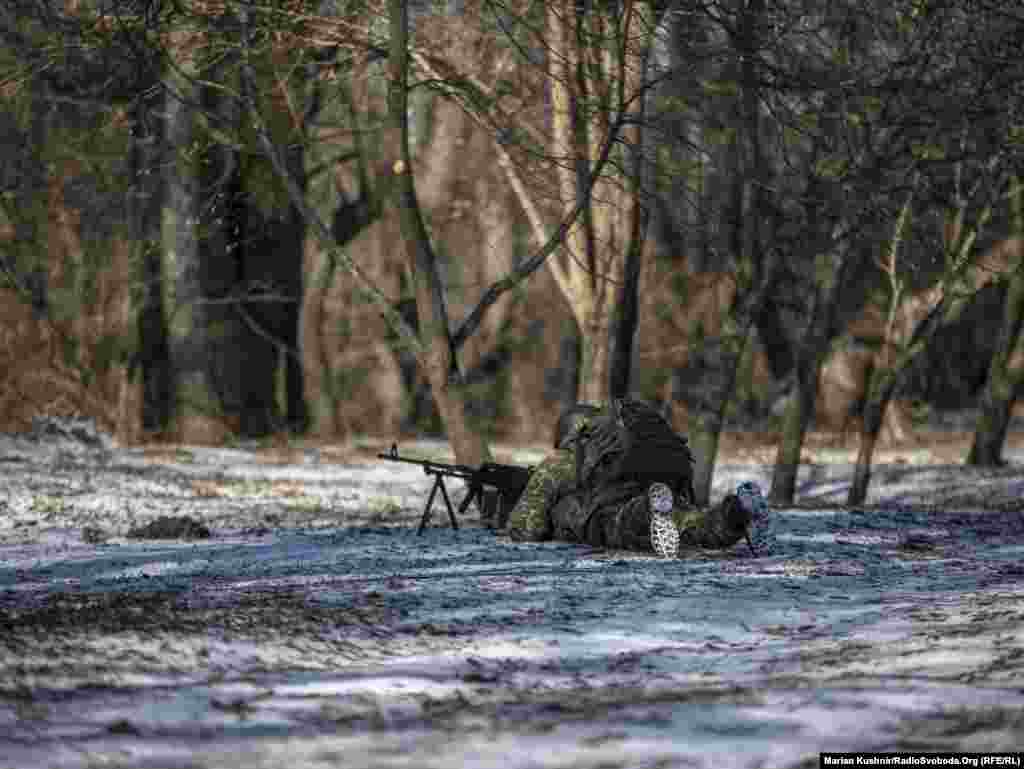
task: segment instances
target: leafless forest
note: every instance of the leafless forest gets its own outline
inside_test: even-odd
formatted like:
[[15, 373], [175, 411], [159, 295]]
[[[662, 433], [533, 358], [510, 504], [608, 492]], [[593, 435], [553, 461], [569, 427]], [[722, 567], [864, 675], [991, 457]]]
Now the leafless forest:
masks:
[[1000, 0], [716, 0], [577, 2], [342, 0], [4, 0], [0, 22], [0, 427], [17, 432], [39, 413], [88, 415], [125, 443], [162, 438], [200, 444], [292, 433], [334, 441], [358, 434], [447, 436], [459, 461], [479, 463], [495, 441], [544, 442], [565, 403], [634, 395], [658, 402], [698, 448], [697, 493], [707, 499], [720, 437], [727, 424], [768, 433], [777, 444], [772, 501], [791, 502], [803, 443], [812, 426], [859, 444], [851, 502], [864, 499], [876, 446], [907, 439], [928, 414], [972, 408], [978, 414], [969, 463], [998, 464], [1024, 373], [1020, 340], [1024, 306], [1024, 7]]

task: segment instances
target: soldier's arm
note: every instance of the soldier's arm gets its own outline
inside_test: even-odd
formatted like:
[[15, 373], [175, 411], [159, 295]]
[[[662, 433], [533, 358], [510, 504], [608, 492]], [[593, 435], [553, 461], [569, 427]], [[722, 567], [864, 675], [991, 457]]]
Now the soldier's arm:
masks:
[[557, 450], [542, 461], [534, 470], [521, 496], [510, 514], [509, 525], [509, 534], [516, 541], [544, 541], [551, 538], [553, 532], [550, 512], [561, 496], [569, 489], [575, 486], [575, 460], [573, 452], [568, 450]]

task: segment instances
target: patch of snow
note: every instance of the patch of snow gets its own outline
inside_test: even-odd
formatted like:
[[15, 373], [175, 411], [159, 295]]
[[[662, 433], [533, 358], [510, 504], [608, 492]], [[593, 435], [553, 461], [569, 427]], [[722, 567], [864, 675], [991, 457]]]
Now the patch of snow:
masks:
[[[981, 739], [1008, 739], [1024, 699], [1024, 532], [1019, 513], [954, 513], [935, 509], [933, 490], [978, 482], [982, 494], [1012, 499], [1020, 471], [978, 473], [945, 467], [879, 466], [871, 489], [876, 510], [796, 509], [777, 511], [778, 552], [754, 558], [742, 547], [677, 561], [558, 543], [521, 544], [479, 528], [471, 514], [452, 532], [439, 503], [423, 537], [415, 533], [430, 481], [418, 467], [383, 462], [334, 464], [308, 454], [293, 465], [269, 464], [247, 449], [182, 448], [157, 461], [134, 449], [65, 461], [32, 444], [4, 466], [6, 486], [0, 497], [0, 767], [185, 767], [545, 767], [673, 765], [731, 767], [789, 766], [827, 750], [888, 748], [918, 734], [963, 749]], [[162, 515], [191, 515], [215, 531], [211, 540], [191, 542], [125, 540], [123, 533]], [[818, 464], [800, 470], [802, 500], [842, 501], [851, 468]], [[713, 494], [721, 497], [742, 480], [770, 481], [770, 467], [740, 463], [718, 465]], [[82, 541], [84, 526], [98, 526], [111, 536], [103, 545]], [[444, 445], [423, 444], [408, 453], [440, 456]]]

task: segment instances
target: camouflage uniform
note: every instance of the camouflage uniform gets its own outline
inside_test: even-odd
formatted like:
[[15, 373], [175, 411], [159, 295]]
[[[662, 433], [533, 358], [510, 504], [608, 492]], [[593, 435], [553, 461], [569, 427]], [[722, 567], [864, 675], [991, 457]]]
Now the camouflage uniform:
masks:
[[693, 504], [692, 457], [685, 439], [677, 435], [651, 406], [635, 401], [621, 401], [604, 408], [581, 405], [561, 417], [556, 435], [556, 450], [537, 466], [510, 517], [509, 532], [513, 539], [524, 541], [564, 540], [602, 547], [652, 551], [652, 514], [647, 495], [654, 483], [671, 493], [671, 510], [664, 520], [675, 525], [680, 551], [689, 548], [726, 548], [745, 536], [752, 517], [731, 494], [717, 507], [702, 512]]

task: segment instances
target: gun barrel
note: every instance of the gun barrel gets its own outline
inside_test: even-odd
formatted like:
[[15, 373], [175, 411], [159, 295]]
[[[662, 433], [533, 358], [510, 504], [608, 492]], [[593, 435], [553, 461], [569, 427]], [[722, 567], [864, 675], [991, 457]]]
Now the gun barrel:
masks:
[[475, 469], [467, 466], [450, 464], [399, 456], [394, 452], [389, 453], [378, 453], [378, 458], [422, 466], [427, 474], [440, 473], [448, 477], [470, 478], [476, 473]]

